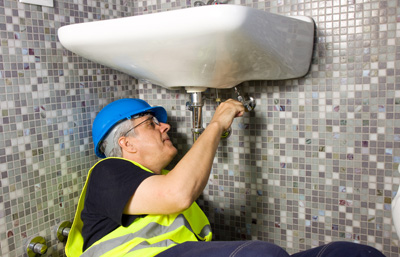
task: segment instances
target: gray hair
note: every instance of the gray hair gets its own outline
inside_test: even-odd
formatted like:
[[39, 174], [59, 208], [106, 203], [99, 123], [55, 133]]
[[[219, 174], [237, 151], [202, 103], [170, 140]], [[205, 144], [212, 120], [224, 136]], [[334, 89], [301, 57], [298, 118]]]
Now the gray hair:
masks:
[[[119, 144], [119, 138], [123, 136], [125, 136], [126, 131], [127, 131], [132, 127], [132, 123], [130, 118], [121, 122], [112, 128], [112, 129], [105, 138], [101, 144], [100, 149], [100, 151], [104, 153], [106, 157], [122, 157], [122, 150]], [[133, 134], [135, 130], [131, 130], [128, 134]]]
[[[124, 120], [116, 125], [112, 129], [108, 134], [103, 141], [100, 146], [100, 151], [103, 152], [106, 157], [122, 157], [122, 150], [119, 144], [119, 138], [125, 136], [129, 135], [133, 135], [135, 133], [133, 128], [131, 127], [133, 126], [131, 121], [140, 117], [142, 117], [146, 115], [155, 115], [151, 112], [145, 112], [137, 114], [130, 119]], [[126, 132], [130, 129], [133, 129], [128, 133], [126, 133]]]

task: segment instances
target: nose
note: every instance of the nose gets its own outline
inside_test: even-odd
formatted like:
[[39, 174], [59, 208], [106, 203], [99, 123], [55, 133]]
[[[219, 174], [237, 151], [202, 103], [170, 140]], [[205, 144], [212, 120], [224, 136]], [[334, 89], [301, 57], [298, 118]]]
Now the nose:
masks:
[[160, 122], [159, 128], [160, 126], [160, 130], [162, 133], [166, 133], [170, 130], [171, 126], [169, 124]]

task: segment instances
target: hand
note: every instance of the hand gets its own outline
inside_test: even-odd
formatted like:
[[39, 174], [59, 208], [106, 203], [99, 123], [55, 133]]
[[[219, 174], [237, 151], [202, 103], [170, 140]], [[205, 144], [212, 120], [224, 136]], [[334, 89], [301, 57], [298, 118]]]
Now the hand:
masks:
[[227, 101], [221, 103], [216, 110], [216, 111], [210, 123], [218, 123], [221, 127], [223, 132], [230, 128], [234, 118], [242, 116], [245, 110], [243, 104], [240, 102], [232, 99], [228, 99]]

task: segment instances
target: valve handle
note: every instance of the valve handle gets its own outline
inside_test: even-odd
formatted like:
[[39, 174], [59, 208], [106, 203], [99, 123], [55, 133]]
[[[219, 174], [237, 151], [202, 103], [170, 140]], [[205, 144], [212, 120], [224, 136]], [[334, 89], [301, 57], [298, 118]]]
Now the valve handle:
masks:
[[246, 99], [240, 94], [239, 90], [235, 87], [235, 93], [237, 94], [237, 98], [244, 106], [245, 107], [245, 111], [252, 111], [256, 107], [256, 103], [254, 98], [250, 96], [248, 96], [248, 99]]

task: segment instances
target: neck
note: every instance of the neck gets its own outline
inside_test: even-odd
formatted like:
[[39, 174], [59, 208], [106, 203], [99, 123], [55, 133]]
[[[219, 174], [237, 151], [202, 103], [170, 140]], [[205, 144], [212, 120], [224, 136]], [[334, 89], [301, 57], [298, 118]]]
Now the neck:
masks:
[[135, 162], [143, 166], [152, 171], [156, 174], [161, 174], [161, 172], [166, 165], [159, 165], [158, 163], [154, 163], [154, 161], [151, 163], [144, 160], [133, 154], [124, 154], [124, 152], [122, 158], [124, 158]]
[[134, 162], [136, 162], [147, 168], [152, 171], [156, 174], [161, 174], [161, 172], [163, 168], [157, 167], [152, 167], [151, 165], [147, 165], [141, 162], [137, 161]]

